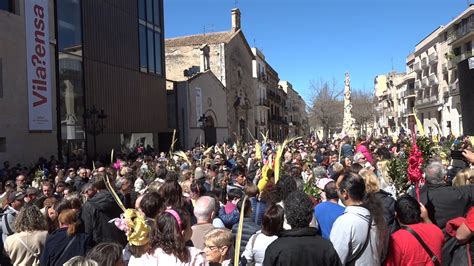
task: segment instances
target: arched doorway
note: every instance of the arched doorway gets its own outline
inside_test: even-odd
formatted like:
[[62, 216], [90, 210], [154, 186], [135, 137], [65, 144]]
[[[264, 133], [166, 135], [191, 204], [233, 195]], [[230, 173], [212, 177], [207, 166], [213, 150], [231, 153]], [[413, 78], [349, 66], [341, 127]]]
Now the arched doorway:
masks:
[[204, 130], [205, 132], [205, 142], [207, 146], [215, 145], [217, 141], [216, 130], [215, 123], [213, 118], [210, 114], [206, 117]]

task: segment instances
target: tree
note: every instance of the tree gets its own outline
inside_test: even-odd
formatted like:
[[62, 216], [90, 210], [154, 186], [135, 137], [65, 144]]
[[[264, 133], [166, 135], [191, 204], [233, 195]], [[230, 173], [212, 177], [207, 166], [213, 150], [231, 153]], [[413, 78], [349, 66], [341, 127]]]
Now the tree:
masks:
[[375, 109], [375, 99], [372, 93], [366, 91], [358, 90], [355, 90], [351, 92], [352, 102], [353, 109], [352, 110], [355, 121], [359, 129], [360, 133], [367, 135], [367, 125], [374, 121]]
[[338, 88], [334, 79], [331, 85], [326, 81], [320, 80], [319, 82], [311, 81], [310, 90], [313, 92], [311, 106], [309, 114], [310, 119], [310, 123], [312, 126], [321, 127], [323, 130], [323, 138], [327, 138], [331, 129], [335, 129], [342, 126], [343, 112], [343, 101], [341, 97], [343, 94], [343, 89]]

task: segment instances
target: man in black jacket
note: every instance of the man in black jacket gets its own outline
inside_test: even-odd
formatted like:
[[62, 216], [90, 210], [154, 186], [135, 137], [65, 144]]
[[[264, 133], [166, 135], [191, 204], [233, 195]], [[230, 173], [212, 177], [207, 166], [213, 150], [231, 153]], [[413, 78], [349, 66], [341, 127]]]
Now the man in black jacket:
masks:
[[313, 213], [312, 203], [308, 196], [304, 193], [299, 191], [294, 191], [284, 201], [284, 210], [287, 221], [292, 229], [284, 231], [280, 234], [279, 238], [270, 244], [266, 250], [263, 265], [267, 266], [274, 265], [341, 265], [340, 259], [330, 241], [323, 238], [317, 234], [317, 229], [309, 227]]
[[100, 177], [98, 176], [94, 183], [97, 193], [94, 197], [88, 200], [83, 206], [81, 215], [81, 219], [84, 225], [84, 230], [91, 238], [93, 245], [103, 242], [115, 242], [125, 246], [127, 242], [125, 232], [120, 231], [115, 225], [114, 223], [109, 223], [109, 221], [115, 218], [119, 218], [122, 211], [114, 199], [111, 193], [107, 189], [105, 184], [104, 177]]
[[427, 208], [429, 216], [432, 222], [442, 229], [444, 229], [447, 222], [451, 219], [459, 217], [464, 217], [468, 210], [474, 198], [474, 185], [468, 185], [457, 187], [448, 186], [445, 182], [446, 176], [446, 169], [440, 162], [432, 162], [424, 169], [426, 181], [426, 183], [420, 190], [420, 202]]

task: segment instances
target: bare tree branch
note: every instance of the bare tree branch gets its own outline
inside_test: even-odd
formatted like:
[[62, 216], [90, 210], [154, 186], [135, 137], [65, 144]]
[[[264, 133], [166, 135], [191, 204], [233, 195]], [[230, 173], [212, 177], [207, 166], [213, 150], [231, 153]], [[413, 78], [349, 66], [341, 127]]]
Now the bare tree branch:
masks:
[[312, 92], [310, 113], [309, 113], [311, 125], [323, 127], [323, 137], [326, 138], [329, 134], [330, 130], [341, 126], [343, 114], [343, 99], [342, 101], [343, 90], [337, 88], [337, 83], [335, 79], [333, 79], [331, 86], [327, 81], [319, 80], [319, 82], [311, 81], [310, 85], [310, 89]]

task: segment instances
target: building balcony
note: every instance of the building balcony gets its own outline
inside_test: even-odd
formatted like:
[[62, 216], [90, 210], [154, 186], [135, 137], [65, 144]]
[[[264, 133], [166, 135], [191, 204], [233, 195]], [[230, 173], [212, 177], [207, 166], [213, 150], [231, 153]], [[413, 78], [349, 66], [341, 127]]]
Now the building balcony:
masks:
[[449, 85], [449, 93], [451, 96], [458, 95], [459, 93], [459, 85], [458, 81], [455, 82]]
[[429, 66], [428, 61], [428, 59], [429, 58], [425, 57], [421, 59], [421, 68], [425, 68]]
[[421, 86], [424, 88], [429, 86], [429, 81], [427, 77], [424, 77], [421, 81]]
[[421, 71], [421, 63], [419, 62], [415, 62], [417, 63], [414, 63], [413, 67], [414, 71], [418, 72]]
[[259, 74], [257, 79], [263, 83], [267, 83], [268, 82], [268, 78], [266, 74], [263, 72]]
[[443, 98], [445, 98], [445, 99], [449, 97], [450, 96], [449, 91], [445, 91], [444, 93], [443, 91]]
[[452, 41], [455, 42], [460, 39], [469, 34], [474, 32], [474, 22], [470, 22], [463, 25], [462, 25], [456, 30], [454, 34], [454, 39], [453, 37]]
[[403, 97], [405, 98], [414, 97], [416, 96], [415, 92], [416, 91], [412, 89], [410, 90], [410, 89], [403, 92]]
[[438, 100], [438, 95], [434, 95], [430, 96], [430, 97], [428, 101], [430, 103], [436, 103]]
[[440, 104], [438, 100], [438, 95], [434, 95], [430, 97], [426, 97], [422, 99], [418, 99], [415, 103], [415, 104], [417, 108], [424, 107], [428, 107], [438, 105]]
[[435, 73], [431, 73], [433, 74], [430, 74], [428, 78], [429, 82], [430, 87], [431, 86], [440, 84], [439, 83], [437, 77]]
[[259, 99], [258, 103], [257, 104], [258, 106], [262, 106], [269, 107], [269, 100], [267, 99]]
[[416, 82], [415, 80], [414, 86], [415, 90], [418, 90], [422, 88], [421, 84], [421, 80], [417, 80]]
[[402, 116], [406, 117], [412, 115], [413, 115], [413, 108], [408, 108], [404, 109], [401, 113]]
[[443, 63], [442, 66], [442, 73], [447, 73], [448, 71], [447, 63]]
[[456, 67], [457, 63], [455, 60], [449, 60], [447, 64], [447, 68], [450, 70]]
[[435, 52], [431, 53], [430, 53], [428, 57], [429, 63], [429, 64], [433, 65], [431, 64], [434, 64], [438, 62], [438, 54]]

